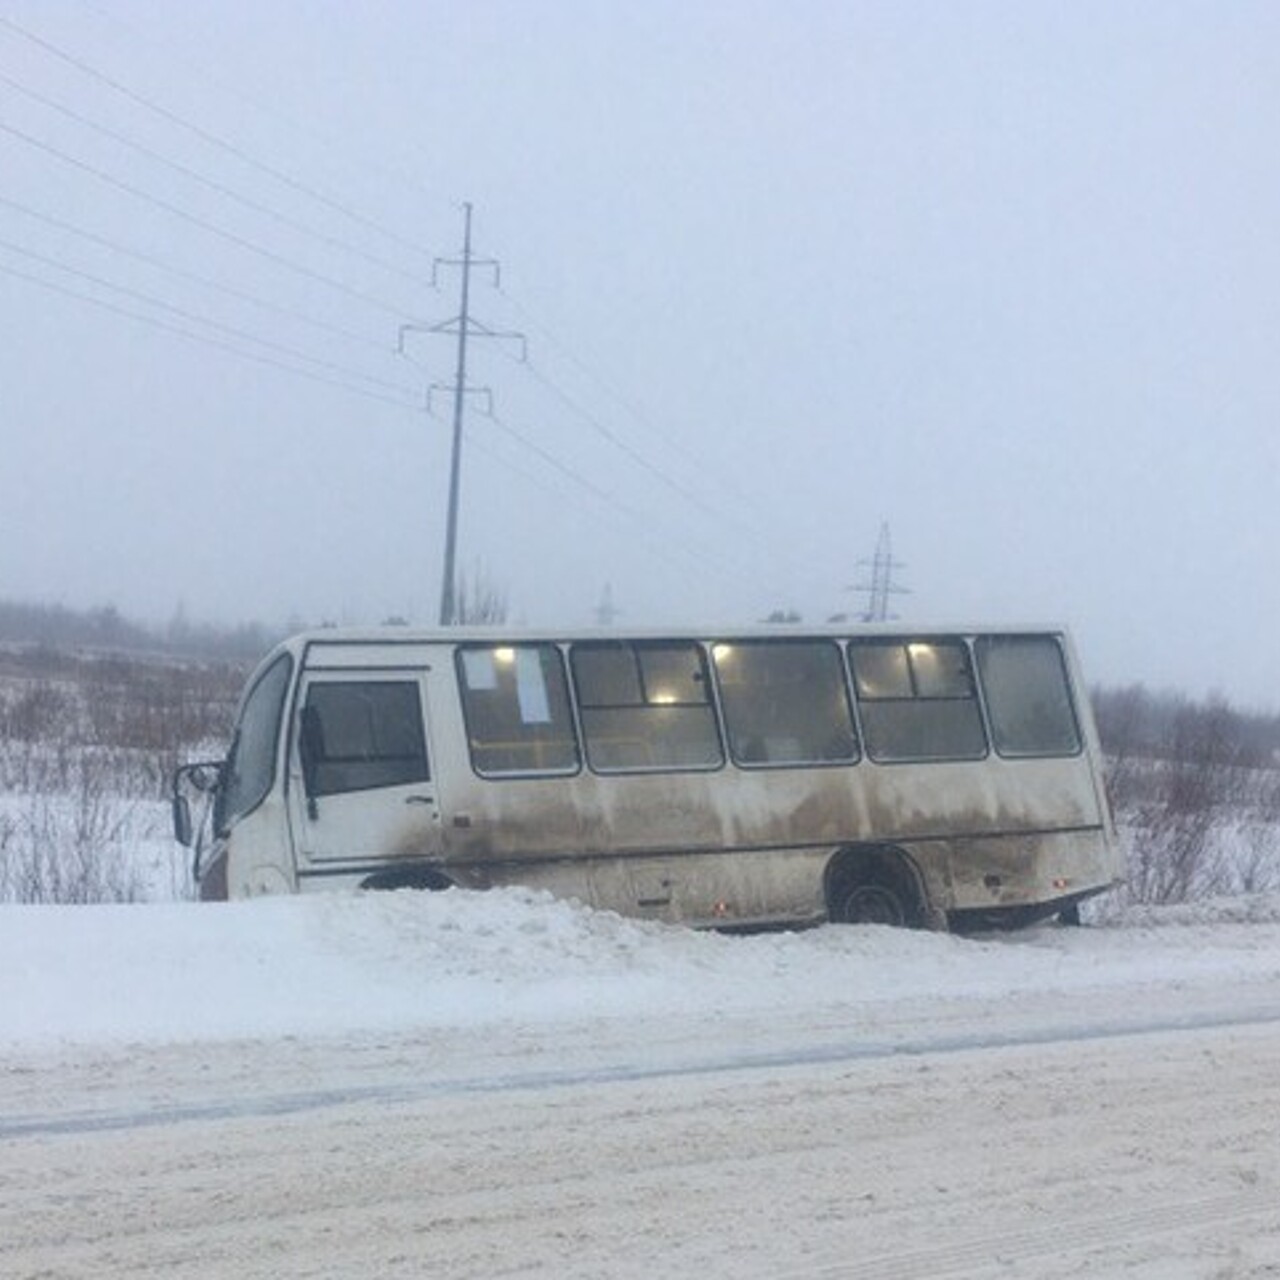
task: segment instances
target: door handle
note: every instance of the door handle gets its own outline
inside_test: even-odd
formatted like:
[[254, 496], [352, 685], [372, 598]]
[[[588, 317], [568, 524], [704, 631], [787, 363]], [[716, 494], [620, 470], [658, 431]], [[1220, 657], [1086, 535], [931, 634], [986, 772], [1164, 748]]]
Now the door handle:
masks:
[[427, 805], [434, 804], [434, 797], [425, 795], [411, 795], [405, 798], [405, 803], [411, 805]]

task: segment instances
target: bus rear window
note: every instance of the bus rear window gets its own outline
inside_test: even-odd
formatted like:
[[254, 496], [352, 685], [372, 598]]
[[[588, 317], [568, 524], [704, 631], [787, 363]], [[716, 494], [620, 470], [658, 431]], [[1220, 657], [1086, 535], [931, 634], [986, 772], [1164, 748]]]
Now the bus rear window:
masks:
[[457, 651], [456, 660], [472, 766], [480, 776], [573, 772], [578, 768], [579, 760], [560, 649], [550, 644], [468, 645]]
[[1074, 755], [1081, 750], [1080, 734], [1072, 703], [1062, 652], [1055, 639], [1045, 636], [991, 636], [977, 639], [978, 665], [997, 751], [1002, 755], [1018, 757]]

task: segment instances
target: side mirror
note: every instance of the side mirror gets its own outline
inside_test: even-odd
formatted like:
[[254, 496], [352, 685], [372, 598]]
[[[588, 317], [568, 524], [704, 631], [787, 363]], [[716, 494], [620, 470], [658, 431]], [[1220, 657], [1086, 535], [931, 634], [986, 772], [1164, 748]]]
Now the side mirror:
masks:
[[191, 788], [203, 794], [214, 796], [215, 808], [221, 793], [225, 762], [206, 761], [183, 765], [176, 769], [172, 776], [170, 786], [173, 833], [176, 841], [185, 847], [192, 847], [196, 834], [190, 802], [183, 789]]
[[172, 816], [174, 836], [177, 842], [184, 847], [191, 847], [193, 840], [193, 829], [190, 806], [186, 796], [175, 794], [172, 798]]

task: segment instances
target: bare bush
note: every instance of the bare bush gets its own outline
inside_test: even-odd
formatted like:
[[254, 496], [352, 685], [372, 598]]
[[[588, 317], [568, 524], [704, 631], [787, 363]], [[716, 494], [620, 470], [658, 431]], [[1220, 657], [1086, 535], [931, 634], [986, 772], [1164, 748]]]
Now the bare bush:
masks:
[[1139, 685], [1095, 697], [1099, 727], [1107, 759], [1108, 789], [1119, 825], [1129, 844], [1128, 897], [1136, 903], [1181, 903], [1218, 894], [1254, 891], [1280, 881], [1275, 821], [1280, 793], [1280, 778], [1268, 745], [1264, 718], [1241, 715], [1217, 697], [1198, 704], [1173, 695], [1151, 695]]
[[25, 903], [79, 903], [136, 901], [144, 897], [141, 873], [128, 856], [125, 843], [131, 832], [131, 810], [111, 789], [109, 773], [83, 758], [77, 771], [77, 785], [71, 792], [30, 794], [16, 818], [7, 814], [0, 828], [0, 899]]
[[23, 742], [49, 741], [61, 736], [74, 713], [72, 700], [68, 692], [48, 679], [37, 679], [19, 687], [14, 696], [0, 705], [0, 731], [6, 737]]
[[506, 592], [494, 584], [477, 563], [470, 576], [464, 572], [458, 576], [454, 609], [456, 625], [496, 625], [506, 622], [508, 615], [508, 604]]
[[[245, 670], [234, 663], [186, 664], [136, 658], [77, 657], [42, 649], [31, 653], [7, 653], [0, 676], [0, 788], [6, 797], [0, 815], [0, 901], [69, 903], [134, 901], [146, 895], [148, 878], [139, 859], [144, 842], [155, 838], [172, 768], [193, 754], [208, 754], [210, 742], [225, 740]], [[169, 896], [191, 896], [190, 875], [182, 858], [167, 858]]]

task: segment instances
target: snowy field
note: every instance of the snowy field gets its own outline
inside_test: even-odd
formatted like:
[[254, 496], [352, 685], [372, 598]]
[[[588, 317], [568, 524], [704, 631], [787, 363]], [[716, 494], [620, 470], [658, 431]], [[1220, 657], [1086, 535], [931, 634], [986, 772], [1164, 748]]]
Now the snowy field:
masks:
[[1280, 1276], [1280, 896], [1130, 913], [1107, 925], [972, 939], [858, 927], [728, 938], [625, 920], [522, 891], [266, 899], [222, 906], [0, 907], [0, 1276], [190, 1276], [587, 1276], [832, 1277], [1021, 1276]]

